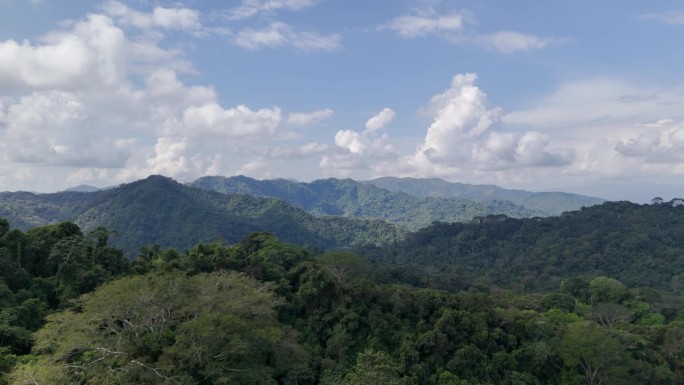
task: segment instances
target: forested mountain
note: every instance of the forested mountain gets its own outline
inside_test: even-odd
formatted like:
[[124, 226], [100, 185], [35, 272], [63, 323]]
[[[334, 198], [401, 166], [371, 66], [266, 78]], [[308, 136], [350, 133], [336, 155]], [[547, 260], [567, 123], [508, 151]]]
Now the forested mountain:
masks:
[[628, 202], [610, 202], [549, 218], [517, 219], [495, 216], [480, 218], [470, 223], [438, 223], [412, 234], [395, 246], [365, 249], [363, 254], [377, 262], [398, 266], [393, 274], [428, 277], [426, 279], [441, 280], [443, 287], [453, 289], [464, 289], [474, 284], [486, 287], [504, 287], [522, 290], [546, 290], [558, 286], [562, 279], [571, 276], [592, 277], [605, 275], [617, 279], [633, 287], [646, 286], [663, 289], [684, 288], [684, 207], [679, 199], [672, 202], [648, 205], [640, 205]]
[[8, 219], [12, 225], [22, 229], [62, 221], [74, 221], [87, 231], [102, 226], [118, 234], [112, 237], [112, 243], [123, 248], [130, 254], [135, 254], [140, 246], [150, 243], [157, 243], [165, 247], [187, 248], [200, 241], [209, 241], [221, 239], [227, 242], [236, 242], [251, 232], [268, 231], [287, 241], [325, 249], [352, 247], [371, 242], [380, 244], [394, 241], [403, 236], [404, 231], [396, 226], [381, 221], [331, 217], [316, 217], [277, 199], [260, 198], [241, 194], [226, 194], [185, 186], [162, 176], [152, 176], [147, 179], [106, 190], [88, 193], [68, 192], [50, 194], [16, 193], [0, 193], [0, 216]]
[[461, 222], [468, 221], [475, 217], [493, 214], [502, 214], [512, 217], [530, 217], [544, 214], [544, 212], [525, 208], [507, 201], [491, 200], [476, 202], [470, 199], [456, 198], [445, 198], [414, 196], [408, 193], [388, 190], [349, 179], [329, 179], [317, 180], [309, 183], [297, 182], [282, 179], [262, 181], [243, 176], [234, 177], [204, 177], [192, 182], [190, 186], [227, 193], [241, 193], [257, 196], [279, 198], [315, 215], [329, 215], [359, 218], [372, 218], [384, 220], [402, 225], [412, 230], [420, 229], [435, 221], [450, 222]]
[[602, 203], [604, 199], [562, 192], [534, 192], [506, 189], [493, 185], [476, 185], [460, 183], [452, 183], [436, 178], [424, 179], [384, 177], [364, 182], [392, 191], [400, 191], [411, 195], [425, 197], [456, 198], [468, 199], [478, 202], [487, 202], [492, 200], [501, 201], [508, 201], [544, 216], [557, 215], [563, 212], [577, 210], [583, 207], [587, 207]]

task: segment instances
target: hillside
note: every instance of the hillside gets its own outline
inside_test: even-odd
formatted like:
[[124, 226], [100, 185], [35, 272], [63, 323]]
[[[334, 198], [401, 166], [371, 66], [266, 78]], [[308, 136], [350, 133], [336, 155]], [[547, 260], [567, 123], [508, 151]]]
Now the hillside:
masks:
[[476, 185], [460, 183], [452, 183], [436, 178], [424, 179], [385, 177], [364, 182], [387, 190], [406, 193], [414, 196], [448, 198], [459, 198], [472, 200], [477, 202], [500, 201], [507, 201], [523, 207], [528, 210], [540, 213], [543, 216], [557, 215], [563, 212], [577, 210], [581, 208], [600, 204], [606, 200], [577, 194], [558, 192], [534, 192], [506, 189], [493, 185]]
[[646, 286], [669, 290], [684, 288], [684, 205], [669, 203], [640, 205], [627, 202], [609, 202], [551, 218], [515, 219], [498, 216], [486, 217], [468, 224], [456, 223], [438, 223], [412, 234], [395, 246], [378, 249], [367, 249], [362, 252], [374, 261], [409, 267], [395, 270], [400, 276], [402, 271], [417, 279], [423, 278], [440, 280], [452, 289], [466, 288], [472, 284], [488, 287], [507, 287], [519, 290], [546, 290], [558, 287], [563, 278], [607, 276], [617, 279], [632, 287]]
[[543, 214], [540, 212], [524, 208], [506, 201], [498, 201], [494, 200], [478, 202], [469, 199], [455, 198], [421, 197], [398, 191], [392, 191], [349, 179], [324, 179], [306, 183], [283, 180], [257, 180], [243, 176], [227, 177], [204, 177], [192, 182], [191, 186], [219, 192], [248, 194], [254, 196], [279, 198], [314, 215], [330, 215], [357, 218], [379, 219], [402, 225], [411, 230], [417, 230], [427, 226], [435, 221], [450, 222], [465, 222], [475, 217], [496, 214], [502, 214], [512, 217], [529, 217]]
[[394, 241], [403, 235], [403, 230], [381, 221], [313, 216], [280, 200], [254, 197], [240, 194], [224, 194], [185, 186], [166, 177], [152, 176], [146, 179], [107, 190], [88, 193], [66, 192], [51, 194], [13, 193], [0, 193], [0, 217], [7, 218], [14, 227], [25, 229], [34, 226], [63, 221], [73, 221], [88, 231], [102, 225], [119, 236], [112, 236], [112, 243], [132, 255], [144, 244], [157, 243], [165, 247], [187, 248], [201, 241], [210, 241], [221, 239], [227, 242], [236, 242], [251, 232], [271, 232], [285, 241], [324, 249], [354, 247], [368, 242], [379, 244]]

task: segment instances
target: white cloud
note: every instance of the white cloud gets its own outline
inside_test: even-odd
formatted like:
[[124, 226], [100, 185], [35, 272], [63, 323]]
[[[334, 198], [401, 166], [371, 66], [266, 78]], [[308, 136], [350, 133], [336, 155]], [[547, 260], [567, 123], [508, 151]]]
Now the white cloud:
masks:
[[55, 32], [44, 37], [41, 45], [33, 45], [26, 40], [20, 44], [13, 40], [0, 42], [0, 86], [7, 88], [31, 89], [40, 88], [66, 88], [71, 89], [89, 86], [99, 87], [116, 85], [124, 81], [122, 77], [126, 69], [125, 64], [126, 44], [123, 32], [113, 24], [109, 18], [99, 15], [90, 15], [86, 21], [77, 23], [71, 32]]
[[385, 108], [373, 117], [369, 119], [366, 123], [366, 129], [369, 133], [383, 128], [394, 120], [396, 114], [391, 108]]
[[335, 112], [331, 109], [326, 109], [328, 108], [306, 113], [290, 113], [288, 116], [288, 124], [294, 126], [300, 126], [304, 127], [320, 123], [331, 118]]
[[389, 135], [382, 129], [392, 121], [395, 115], [394, 111], [388, 108], [384, 109], [367, 121], [365, 130], [361, 131], [347, 130], [339, 130], [334, 137], [334, 146], [323, 156], [319, 166], [324, 169], [335, 172], [341, 175], [348, 175], [352, 170], [374, 168], [390, 159], [396, 159], [397, 155], [394, 148], [389, 142]]
[[543, 95], [532, 107], [508, 113], [502, 119], [507, 124], [548, 129], [565, 129], [571, 127], [613, 124], [620, 124], [623, 131], [636, 123], [657, 120], [664, 116], [676, 116], [684, 105], [682, 101], [684, 90], [675, 88], [663, 89], [650, 85], [637, 85], [610, 78], [594, 78], [561, 84], [558, 89], [548, 95]]
[[282, 119], [281, 115], [281, 111], [279, 107], [261, 109], [254, 111], [244, 105], [240, 105], [234, 108], [225, 109], [216, 103], [210, 103], [199, 107], [193, 106], [187, 108], [183, 114], [183, 121], [186, 127], [190, 130], [197, 130], [234, 138], [261, 138], [275, 135]]
[[539, 36], [512, 31], [503, 31], [491, 34], [480, 36], [475, 40], [492, 50], [504, 53], [509, 53], [522, 52], [541, 49], [544, 48], [555, 41], [554, 39], [539, 37]]
[[263, 13], [271, 13], [280, 10], [299, 10], [311, 7], [318, 2], [315, 0], [242, 0], [241, 5], [232, 9], [230, 12], [230, 19], [242, 19], [251, 17]]
[[399, 35], [406, 38], [415, 38], [433, 34], [437, 34], [449, 36], [454, 36], [459, 34], [466, 23], [473, 22], [471, 14], [454, 12], [444, 15], [439, 15], [431, 9], [420, 13], [404, 15], [398, 17], [380, 27], [380, 29], [387, 29], [393, 31]]
[[329, 145], [323, 143], [311, 142], [297, 146], [278, 146], [267, 148], [264, 152], [264, 157], [271, 159], [297, 159], [306, 158], [311, 156], [325, 153], [330, 147]]
[[633, 138], [626, 141], [620, 141], [616, 144], [615, 149], [616, 151], [625, 156], [631, 157], [648, 155], [656, 148], [660, 145], [660, 133], [654, 131], [650, 131], [640, 135], [636, 138]]
[[138, 28], [145, 29], [159, 28], [166, 29], [176, 29], [188, 31], [199, 31], [202, 27], [198, 11], [186, 8], [173, 8], [155, 7], [150, 14], [136, 10], [119, 1], [109, 0], [101, 6], [104, 12], [116, 19], [121, 25], [131, 25]]
[[[203, 175], [234, 172], [236, 162], [247, 164], [253, 155], [244, 141], [256, 138], [272, 140], [278, 135], [283, 116], [280, 107], [254, 109], [243, 105], [228, 107], [220, 104], [216, 92], [210, 87], [189, 85], [179, 78], [178, 71], [189, 71], [181, 50], [161, 46], [164, 30], [173, 26], [195, 28], [172, 15], [159, 12], [147, 14], [160, 31], [124, 31], [109, 15], [93, 14], [82, 20], [64, 24], [64, 29], [53, 32], [34, 42], [0, 41], [0, 170], [10, 181], [5, 186], [30, 185], [32, 190], [40, 190], [49, 185], [54, 189], [66, 188], [65, 183], [84, 181], [98, 185], [109, 185], [159, 173], [186, 180]], [[53, 180], [36, 171], [51, 166]], [[321, 151], [318, 147], [303, 146], [299, 153]], [[322, 118], [325, 113], [312, 114], [309, 119]]]
[[[527, 173], [536, 168], [564, 166], [572, 162], [575, 155], [573, 151], [553, 147], [549, 136], [537, 131], [515, 132], [497, 132], [500, 124], [501, 109], [489, 107], [486, 94], [474, 84], [477, 78], [476, 74], [459, 74], [453, 77], [450, 87], [443, 92], [432, 97], [425, 112], [433, 116], [433, 121], [427, 129], [424, 141], [411, 154], [399, 156], [394, 153], [368, 151], [369, 143], [367, 139], [372, 127], [361, 133], [350, 131], [340, 131], [335, 137], [336, 147], [348, 150], [348, 155], [358, 158], [363, 155], [364, 165], [378, 175], [390, 174], [403, 176], [426, 177], [436, 176], [451, 179], [473, 178], [484, 173], [491, 174], [503, 170]], [[382, 143], [388, 143], [389, 139], [385, 133], [382, 138]], [[324, 158], [328, 165], [333, 162]]]
[[362, 154], [366, 150], [368, 143], [365, 136], [355, 131], [349, 130], [343, 130], [337, 132], [335, 136], [335, 144], [339, 147], [346, 149], [352, 153], [357, 154]]
[[476, 74], [458, 74], [452, 80], [451, 87], [441, 94], [436, 95], [432, 97], [429, 110], [434, 112], [434, 121], [428, 128], [426, 137], [420, 151], [425, 153], [435, 160], [440, 159], [460, 159], [464, 154], [466, 139], [478, 137], [486, 131], [489, 127], [498, 122], [500, 112], [499, 108], [489, 109], [487, 105], [486, 95], [474, 84], [477, 78]]
[[341, 36], [338, 34], [324, 35], [320, 35], [313, 32], [295, 30], [290, 25], [280, 22], [273, 22], [268, 27], [260, 29], [248, 28], [241, 29], [234, 40], [235, 44], [243, 48], [255, 50], [265, 48], [274, 48], [284, 46], [291, 46], [303, 51], [329, 51], [338, 49], [341, 45]]
[[6, 115], [1, 147], [6, 162], [29, 163], [81, 167], [88, 165], [101, 168], [120, 167], [124, 165], [129, 154], [124, 144], [108, 136], [104, 129], [97, 127], [98, 117], [92, 116], [86, 104], [77, 96], [67, 92], [57, 91], [35, 92], [28, 96], [22, 97], [20, 101], [10, 106]]
[[[669, 87], [635, 84], [611, 78], [595, 78], [565, 83], [550, 94], [541, 96], [538, 102], [528, 108], [511, 112], [503, 116], [502, 122], [504, 126], [533, 128], [544, 132], [555, 145], [573, 149], [575, 154], [573, 163], [562, 169], [562, 173], [554, 176], [556, 183], [565, 180], [567, 185], [609, 178], [656, 178], [684, 174], [684, 123], [681, 119], [683, 89], [677, 86]], [[677, 119], [663, 117], [673, 116]]]
[[684, 25], [684, 12], [680, 11], [669, 11], [671, 12], [655, 13], [651, 13], [645, 14], [641, 16], [643, 18], [657, 21], [672, 25]]

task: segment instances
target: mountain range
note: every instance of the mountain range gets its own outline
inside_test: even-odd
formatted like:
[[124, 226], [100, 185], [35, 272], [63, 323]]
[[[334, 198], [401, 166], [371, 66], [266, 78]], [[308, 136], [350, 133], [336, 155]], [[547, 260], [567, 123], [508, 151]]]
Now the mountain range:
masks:
[[603, 203], [604, 199], [582, 195], [562, 192], [533, 192], [521, 190], [507, 189], [494, 185], [478, 185], [448, 182], [437, 178], [424, 179], [385, 177], [364, 182], [392, 191], [398, 191], [419, 197], [455, 198], [468, 199], [476, 202], [507, 201], [538, 213], [542, 216], [549, 216], [558, 215], [564, 212], [577, 210], [583, 207], [587, 207]]
[[[506, 190], [492, 186], [479, 187], [494, 192], [488, 195], [504, 200], [471, 199], [479, 186], [450, 184], [441, 180], [393, 179], [386, 178], [361, 183], [350, 179], [326, 179], [305, 183], [279, 179], [261, 181], [246, 177], [204, 177], [185, 185], [163, 176], [152, 176], [140, 181], [100, 190], [85, 185], [59, 193], [39, 194], [24, 192], [0, 192], [0, 216], [8, 219], [13, 226], [22, 229], [63, 221], [73, 221], [88, 231], [102, 226], [113, 232], [112, 243], [121, 247], [130, 255], [135, 254], [140, 247], [149, 243], [157, 243], [164, 247], [187, 248], [201, 241], [222, 240], [228, 242], [237, 242], [251, 232], [270, 232], [285, 241], [322, 249], [352, 248], [367, 244], [382, 245], [394, 243], [402, 239], [408, 230], [415, 231], [436, 222], [468, 222], [474, 218], [500, 214], [517, 218], [547, 216], [556, 213], [541, 209], [550, 206], [572, 209], [601, 202], [596, 198], [559, 193], [550, 195]], [[466, 187], [468, 193], [459, 193], [455, 186]], [[511, 202], [507, 197], [512, 197], [528, 206]], [[379, 187], [374, 183], [390, 185], [392, 190]], [[469, 199], [455, 195], [467, 195]]]
[[142, 180], [110, 189], [86, 193], [82, 192], [63, 192], [47, 194], [37, 194], [25, 192], [0, 192], [0, 216], [9, 220], [12, 226], [22, 229], [63, 221], [72, 221], [88, 231], [102, 226], [113, 232], [112, 243], [123, 248], [129, 255], [134, 254], [143, 245], [153, 243], [166, 247], [187, 248], [201, 241], [207, 242], [217, 240], [233, 243], [238, 242], [251, 232], [270, 232], [284, 241], [324, 249], [355, 247], [367, 243], [382, 244], [393, 242], [405, 234], [405, 230], [395, 225], [378, 220], [335, 217], [317, 217], [278, 199], [255, 197], [243, 194], [226, 194], [185, 186], [169, 178], [158, 176], [152, 176]]
[[269, 180], [258, 180], [243, 176], [227, 177], [212, 176], [200, 178], [189, 184], [194, 187], [226, 193], [239, 193], [257, 196], [278, 198], [315, 215], [329, 215], [359, 218], [376, 218], [399, 224], [413, 231], [429, 226], [433, 221], [448, 222], [467, 222], [476, 217], [502, 214], [512, 218], [545, 217], [602, 203], [602, 199], [567, 193], [535, 193], [519, 190], [508, 190], [495, 186], [452, 183], [437, 179], [384, 178], [363, 182], [346, 179], [322, 179], [306, 183], [281, 179]]

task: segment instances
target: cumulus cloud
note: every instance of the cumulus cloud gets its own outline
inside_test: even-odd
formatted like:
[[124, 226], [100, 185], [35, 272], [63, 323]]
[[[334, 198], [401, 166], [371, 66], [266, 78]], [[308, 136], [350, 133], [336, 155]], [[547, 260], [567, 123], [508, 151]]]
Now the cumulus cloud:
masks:
[[[7, 169], [23, 170], [21, 180], [32, 180], [34, 190], [49, 179], [34, 173], [35, 167], [52, 167], [56, 175], [63, 175], [52, 182], [59, 186], [75, 180], [98, 184], [96, 178], [108, 179], [103, 184], [128, 181], [155, 173], [184, 178], [234, 171], [234, 161], [249, 162], [249, 155], [243, 142], [252, 139], [271, 139], [277, 137], [283, 119], [280, 107], [252, 108], [244, 105], [222, 106], [212, 87], [189, 85], [179, 78], [178, 71], [187, 70], [181, 51], [160, 46], [159, 32], [139, 31], [139, 36], [121, 26], [134, 19], [140, 28], [194, 28], [195, 24], [182, 22], [183, 12], [168, 14], [163, 10], [144, 15], [146, 22], [136, 19], [140, 14], [126, 8], [133, 15], [128, 22], [114, 15], [92, 14], [82, 20], [71, 22], [33, 42], [0, 41], [0, 156], [3, 175], [11, 175]], [[18, 176], [11, 176], [14, 185], [22, 183]], [[224, 159], [223, 153], [230, 153], [232, 157]], [[315, 150], [304, 147], [302, 153]], [[110, 7], [120, 3], [108, 2]]]
[[3, 152], [6, 161], [11, 162], [83, 167], [87, 165], [104, 168], [124, 166], [128, 153], [125, 142], [110, 137], [97, 126], [98, 117], [92, 116], [86, 105], [77, 97], [67, 92], [55, 91], [47, 92], [37, 92], [21, 98], [19, 102], [11, 105], [6, 115], [3, 136]]
[[500, 109], [496, 108], [490, 109], [487, 104], [486, 95], [474, 84], [477, 78], [476, 74], [460, 74], [453, 77], [451, 87], [442, 93], [432, 97], [428, 111], [432, 112], [434, 116], [432, 124], [428, 128], [424, 142], [418, 150], [432, 160], [436, 162], [448, 162], [462, 159], [469, 152], [467, 148], [471, 140], [480, 136], [491, 126], [499, 121]]
[[211, 133], [236, 138], [258, 138], [271, 136], [275, 134], [281, 122], [281, 111], [279, 107], [261, 109], [254, 111], [247, 106], [241, 105], [234, 108], [225, 109], [216, 103], [210, 103], [198, 107], [194, 106], [188, 107], [183, 114], [183, 122], [188, 129]]
[[378, 114], [371, 118], [366, 122], [366, 131], [371, 132], [376, 131], [383, 128], [394, 120], [396, 114], [391, 108], [385, 108], [378, 113]]
[[511, 53], [528, 51], [542, 49], [557, 40], [537, 36], [513, 31], [503, 31], [491, 34], [479, 36], [476, 40], [477, 41], [489, 49], [503, 53]]
[[390, 30], [405, 38], [414, 38], [434, 34], [449, 36], [455, 36], [461, 32], [465, 24], [473, 21], [472, 16], [467, 13], [454, 12], [444, 15], [437, 14], [434, 10], [430, 9], [414, 14], [408, 14], [400, 16], [381, 26], [380, 29]]
[[616, 144], [615, 149], [616, 151], [625, 156], [631, 157], [640, 156], [644, 156], [652, 153], [654, 149], [660, 145], [660, 133], [653, 131], [648, 132], [640, 135], [636, 138], [633, 138], [626, 141], [620, 141]]
[[[680, 87], [666, 87], [649, 84], [636, 84], [613, 78], [594, 78], [564, 83], [548, 95], [543, 95], [529, 107], [502, 115], [502, 126], [525, 127], [544, 132], [551, 140], [550, 145], [572, 149], [574, 153], [573, 162], [563, 169], [561, 174], [555, 175], [554, 180], [585, 181], [593, 179], [649, 177], [684, 173], [684, 124], [681, 120], [682, 97], [684, 90]], [[672, 116], [679, 118], [662, 118]]]
[[641, 125], [649, 130], [634, 136], [617, 139], [614, 150], [625, 158], [639, 159], [639, 161], [654, 164], [679, 164], [684, 162], [684, 122], [671, 119], [661, 119], [656, 122]]
[[29, 89], [42, 88], [61, 88], [72, 89], [88, 85], [100, 87], [116, 85], [124, 81], [123, 75], [126, 70], [125, 55], [126, 43], [123, 31], [116, 27], [109, 18], [99, 15], [90, 15], [87, 20], [77, 23], [71, 32], [55, 32], [44, 37], [41, 44], [34, 45], [26, 40], [20, 44], [13, 40], [0, 42], [0, 86], [7, 88]]
[[292, 126], [299, 126], [303, 127], [312, 125], [317, 124], [324, 121], [329, 119], [333, 116], [334, 112], [332, 109], [326, 109], [328, 108], [306, 113], [290, 113], [288, 116], [288, 124]]
[[[471, 177], [478, 172], [490, 172], [499, 170], [522, 169], [567, 165], [575, 158], [572, 150], [553, 148], [550, 137], [538, 131], [514, 132], [499, 132], [501, 109], [494, 107], [490, 107], [486, 95], [476, 84], [477, 76], [473, 74], [458, 74], [453, 77], [450, 87], [443, 92], [432, 97], [429, 104], [424, 110], [433, 117], [422, 143], [418, 145], [413, 153], [391, 159], [373, 158], [370, 167], [375, 173], [423, 177], [438, 176], [452, 179], [467, 176]], [[351, 131], [340, 131], [334, 139], [338, 147], [347, 149], [350, 154], [367, 154], [367, 144], [362, 133]]]
[[283, 46], [290, 46], [303, 51], [331, 51], [340, 48], [341, 44], [341, 37], [339, 34], [321, 35], [313, 32], [296, 30], [288, 24], [280, 22], [273, 22], [267, 27], [258, 29], [252, 28], [245, 28], [239, 31], [237, 35], [234, 39], [234, 43], [243, 48], [255, 50], [265, 48], [275, 48]]
[[329, 171], [333, 171], [343, 175], [348, 175], [352, 170], [361, 169], [376, 168], [379, 164], [397, 157], [395, 150], [389, 142], [389, 135], [382, 129], [394, 119], [395, 113], [389, 108], [385, 108], [367, 121], [365, 130], [361, 131], [347, 130], [340, 130], [335, 134], [334, 141], [335, 145], [323, 157], [319, 166]]
[[312, 6], [316, 4], [317, 0], [242, 0], [240, 5], [230, 10], [230, 19], [243, 19], [255, 16], [261, 13], [271, 13], [280, 10], [301, 10]]

